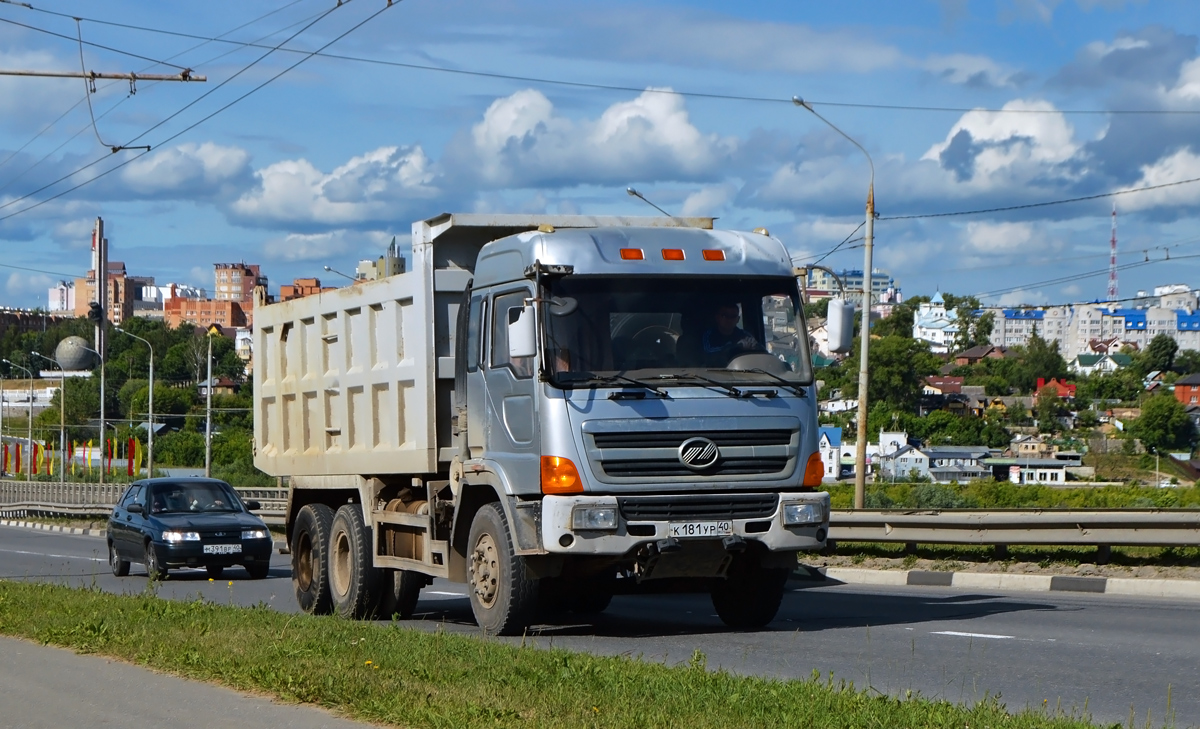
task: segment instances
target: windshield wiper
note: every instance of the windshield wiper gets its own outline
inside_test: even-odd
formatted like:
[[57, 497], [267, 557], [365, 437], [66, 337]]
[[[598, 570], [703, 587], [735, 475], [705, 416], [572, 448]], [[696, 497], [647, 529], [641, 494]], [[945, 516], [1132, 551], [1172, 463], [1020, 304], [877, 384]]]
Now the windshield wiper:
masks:
[[[622, 375], [611, 375], [603, 376], [588, 372], [580, 372], [578, 373], [570, 373], [575, 376], [567, 378], [567, 382], [598, 382], [603, 383], [622, 382], [642, 388], [653, 393], [658, 397], [669, 398], [669, 394], [665, 391], [649, 383]], [[618, 393], [613, 393], [613, 395], [618, 395]]]
[[744, 370], [712, 369], [707, 371], [728, 372], [746, 372], [765, 375], [774, 380], [794, 394], [799, 397], [806, 397], [806, 392], [801, 385], [789, 381], [761, 368], [753, 368]]
[[730, 396], [739, 399], [753, 395], [733, 386], [699, 375], [692, 373], [677, 373], [668, 376], [675, 378], [682, 379], [693, 379], [702, 381], [713, 387], [720, 389]]

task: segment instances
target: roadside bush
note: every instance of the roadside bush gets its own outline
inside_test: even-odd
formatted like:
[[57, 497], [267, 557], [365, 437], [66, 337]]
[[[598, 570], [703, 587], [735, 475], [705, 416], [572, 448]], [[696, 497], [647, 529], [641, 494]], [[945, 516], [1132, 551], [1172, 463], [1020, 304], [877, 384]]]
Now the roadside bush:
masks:
[[932, 509], [961, 508], [973, 508], [979, 506], [976, 499], [963, 495], [956, 487], [935, 483], [927, 483], [916, 486], [912, 491], [910, 506], [915, 508]]

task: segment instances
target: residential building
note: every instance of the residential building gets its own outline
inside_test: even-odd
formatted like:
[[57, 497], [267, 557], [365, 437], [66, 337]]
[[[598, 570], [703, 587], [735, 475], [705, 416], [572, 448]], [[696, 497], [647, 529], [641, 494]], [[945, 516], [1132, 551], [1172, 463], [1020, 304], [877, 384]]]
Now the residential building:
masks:
[[918, 479], [930, 479], [929, 457], [918, 448], [910, 445], [906, 445], [898, 450], [886, 456], [880, 456], [880, 477], [884, 480], [912, 480], [914, 476]]
[[1176, 380], [1174, 387], [1174, 395], [1177, 400], [1185, 405], [1193, 405], [1200, 404], [1200, 374], [1190, 374]]
[[928, 395], [937, 395], [958, 394], [962, 393], [963, 389], [964, 378], [944, 375], [929, 376], [924, 380], [923, 387], [923, 394]]
[[[146, 279], [138, 277], [129, 277], [124, 263], [119, 261], [109, 261], [107, 275], [107, 301], [104, 306], [108, 320], [118, 326], [133, 316], [135, 299], [140, 298], [140, 290]], [[79, 317], [86, 316], [92, 302], [96, 300], [96, 272], [90, 269], [84, 277], [74, 279], [74, 316]]]
[[48, 305], [47, 310], [52, 313], [69, 313], [73, 315], [75, 310], [75, 290], [74, 281], [64, 281], [59, 282], [48, 290]]
[[1114, 354], [1080, 354], [1068, 362], [1068, 367], [1072, 373], [1087, 376], [1094, 374], [1108, 374], [1127, 367], [1133, 362], [1130, 355], [1116, 353]]
[[1053, 458], [1058, 451], [1058, 447], [1049, 443], [1043, 435], [1022, 434], [1017, 436], [1011, 441], [1008, 452], [1012, 457], [1021, 458]]
[[[872, 301], [894, 305], [902, 300], [900, 289], [894, 278], [881, 269], [874, 268], [870, 277]], [[807, 284], [807, 295], [811, 301], [843, 295], [836, 279], [827, 272], [817, 269], [810, 269]], [[862, 269], [844, 269], [836, 273], [844, 287], [844, 298], [860, 309], [862, 305], [862, 294], [865, 276]]]
[[1006, 347], [987, 344], [989, 345], [979, 345], [955, 354], [953, 358], [953, 366], [973, 365], [984, 359], [1001, 359], [1009, 356], [1009, 351]]
[[214, 298], [218, 301], [234, 301], [246, 307], [252, 307], [254, 290], [256, 286], [267, 286], [267, 277], [261, 273], [260, 265], [241, 263], [218, 263], [214, 264], [215, 293]]
[[364, 259], [359, 262], [356, 271], [356, 278], [360, 280], [375, 280], [404, 273], [406, 269], [406, 260], [399, 255], [395, 235], [392, 240], [385, 253], [376, 260]]
[[336, 287], [322, 287], [319, 279], [315, 278], [295, 278], [292, 284], [281, 285], [280, 290], [279, 301], [285, 301], [300, 298], [328, 291], [336, 290]]
[[1035, 398], [1045, 395], [1051, 395], [1061, 398], [1074, 398], [1077, 387], [1075, 384], [1057, 380], [1055, 377], [1048, 381], [1043, 378], [1038, 378], [1037, 383], [1037, 388], [1035, 392]]
[[953, 346], [959, 331], [958, 315], [954, 310], [947, 311], [943, 298], [939, 290], [930, 301], [921, 303], [915, 314], [912, 335], [913, 339], [928, 343], [932, 352], [945, 355]]
[[991, 475], [990, 470], [981, 462], [992, 455], [986, 446], [928, 446], [922, 450], [929, 463], [929, 475], [932, 480], [939, 483], [967, 482], [974, 479], [985, 478]]
[[170, 328], [177, 328], [182, 325], [190, 325], [206, 327], [216, 323], [223, 328], [236, 328], [249, 326], [247, 314], [240, 304], [234, 301], [206, 299], [191, 299], [176, 297], [166, 301], [164, 309], [164, 321]]
[[842, 432], [841, 428], [824, 426], [819, 428], [818, 443], [818, 448], [821, 455], [824, 471], [823, 481], [838, 481], [841, 477], [841, 458]]
[[1053, 458], [989, 458], [983, 460], [983, 465], [991, 471], [990, 475], [998, 481], [1008, 481], [1015, 484], [1059, 485], [1066, 482], [1067, 468], [1071, 465], [1070, 461]]

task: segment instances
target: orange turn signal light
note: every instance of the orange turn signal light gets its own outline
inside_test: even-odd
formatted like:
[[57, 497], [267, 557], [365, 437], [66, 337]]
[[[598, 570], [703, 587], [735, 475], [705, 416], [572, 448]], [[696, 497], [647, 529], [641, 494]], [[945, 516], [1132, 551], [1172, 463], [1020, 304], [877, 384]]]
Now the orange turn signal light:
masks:
[[706, 249], [702, 251], [703, 259], [707, 261], [722, 261], [726, 260], [725, 252], [723, 250], [715, 249]]
[[624, 260], [644, 260], [644, 255], [642, 249], [632, 248], [622, 248], [620, 251], [620, 257]]
[[[803, 480], [803, 486], [808, 487], [817, 487], [821, 485], [824, 474], [824, 467], [820, 452], [814, 452], [808, 459]], [[545, 482], [543, 477], [543, 483]]]
[[557, 494], [582, 493], [584, 489], [576, 467], [570, 459], [554, 456], [541, 456], [541, 489], [544, 494]]
[[685, 260], [685, 255], [683, 249], [662, 249], [662, 256], [664, 260], [669, 260], [680, 261]]

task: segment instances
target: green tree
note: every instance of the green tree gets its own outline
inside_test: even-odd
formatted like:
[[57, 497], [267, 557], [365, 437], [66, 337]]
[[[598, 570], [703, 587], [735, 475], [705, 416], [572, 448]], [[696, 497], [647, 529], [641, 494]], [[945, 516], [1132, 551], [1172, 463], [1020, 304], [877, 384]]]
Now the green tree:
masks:
[[1131, 433], [1142, 442], [1147, 449], [1156, 452], [1163, 452], [1169, 450], [1190, 449], [1196, 440], [1196, 431], [1182, 403], [1178, 402], [1173, 395], [1164, 393], [1147, 398], [1143, 403], [1140, 416], [1131, 425]]
[[810, 321], [815, 318], [826, 318], [828, 314], [828, 308], [830, 299], [826, 298], [813, 302], [805, 303], [803, 307], [803, 313], [806, 320]]
[[1140, 374], [1144, 376], [1150, 372], [1155, 371], [1166, 372], [1172, 370], [1178, 349], [1178, 345], [1172, 337], [1166, 334], [1158, 334], [1150, 342], [1142, 353], [1135, 358], [1135, 365]]
[[1059, 431], [1061, 427], [1058, 418], [1063, 411], [1061, 400], [1057, 395], [1044, 390], [1036, 399], [1035, 410], [1039, 433], [1054, 433]]
[[1200, 372], [1200, 351], [1194, 350], [1182, 350], [1176, 354], [1174, 361], [1174, 369], [1181, 374], [1190, 374]]
[[[930, 352], [928, 346], [912, 339], [894, 335], [873, 338], [869, 353], [869, 363], [870, 383], [869, 398], [872, 403], [886, 403], [891, 410], [914, 411], [921, 396], [924, 378], [937, 372], [942, 361]], [[844, 385], [843, 392], [848, 397], [857, 397], [857, 380], [852, 380]], [[857, 369], [857, 360], [853, 357], [847, 359], [845, 364], [853, 361], [853, 367]], [[861, 352], [860, 343], [856, 342], [854, 352]]]

